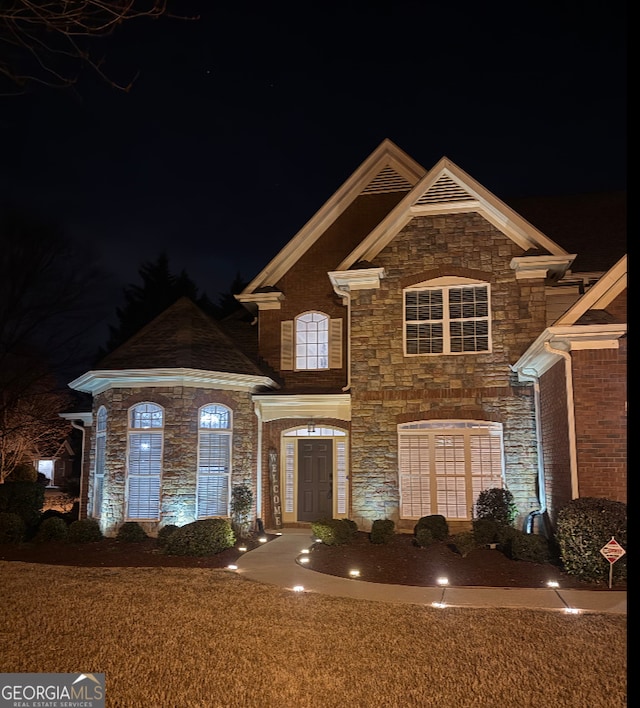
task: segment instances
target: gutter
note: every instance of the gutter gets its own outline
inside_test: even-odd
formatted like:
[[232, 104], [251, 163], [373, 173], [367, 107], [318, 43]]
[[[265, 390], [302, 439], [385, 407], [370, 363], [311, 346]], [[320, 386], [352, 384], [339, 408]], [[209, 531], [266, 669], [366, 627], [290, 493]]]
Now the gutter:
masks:
[[340, 389], [344, 392], [348, 392], [351, 387], [351, 297], [349, 289], [343, 289], [343, 287], [336, 284], [332, 279], [333, 288], [337, 295], [342, 298], [343, 302], [346, 306], [347, 312], [347, 330], [346, 335], [347, 339], [346, 346], [346, 385]]

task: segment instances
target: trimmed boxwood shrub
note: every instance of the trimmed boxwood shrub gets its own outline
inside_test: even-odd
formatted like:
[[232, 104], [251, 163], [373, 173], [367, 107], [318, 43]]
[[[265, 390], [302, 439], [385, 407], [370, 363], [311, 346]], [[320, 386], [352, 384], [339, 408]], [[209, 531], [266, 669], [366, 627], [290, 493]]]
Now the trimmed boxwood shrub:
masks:
[[60, 541], [67, 541], [69, 534], [68, 525], [63, 518], [56, 516], [51, 516], [42, 520], [34, 539], [37, 542]]
[[39, 523], [44, 503], [44, 487], [36, 482], [22, 481], [0, 483], [0, 512], [10, 512], [19, 515], [24, 522], [27, 533], [30, 529], [35, 530]]
[[506, 552], [512, 559], [540, 563], [546, 563], [550, 561], [551, 557], [550, 546], [546, 537], [536, 534], [529, 534], [514, 528]]
[[415, 541], [418, 546], [425, 548], [431, 545], [436, 542], [431, 529], [426, 527], [422, 527], [417, 530], [415, 534]]
[[457, 551], [462, 557], [466, 557], [470, 551], [476, 547], [474, 536], [472, 531], [466, 531], [455, 534], [452, 538], [453, 545]]
[[416, 536], [420, 529], [426, 528], [430, 530], [434, 540], [445, 540], [449, 535], [448, 523], [443, 515], [435, 514], [422, 517], [419, 519], [414, 528], [414, 533]]
[[24, 521], [18, 514], [11, 512], [0, 512], [0, 543], [20, 543], [24, 538], [26, 527]]
[[509, 490], [501, 488], [490, 488], [480, 492], [474, 506], [475, 518], [479, 519], [483, 518], [487, 518], [491, 519], [500, 525], [510, 526], [516, 518], [517, 514], [517, 508], [512, 494]]
[[624, 580], [627, 576], [627, 555], [614, 562], [612, 570], [609, 561], [599, 552], [613, 537], [626, 551], [627, 545], [627, 504], [603, 498], [584, 497], [572, 500], [559, 510], [556, 527], [556, 538], [563, 567], [568, 574], [589, 582], [608, 581], [611, 569], [614, 580]]
[[131, 543], [141, 542], [147, 539], [148, 537], [144, 530], [138, 522], [130, 521], [122, 524], [118, 530], [116, 538], [120, 541]]
[[395, 521], [388, 519], [384, 519], [380, 520], [373, 520], [372, 527], [370, 534], [370, 541], [375, 544], [385, 544], [390, 542], [394, 535], [395, 531]]
[[97, 520], [92, 518], [86, 518], [72, 522], [68, 528], [68, 541], [74, 543], [84, 543], [98, 541], [104, 538]]
[[159, 530], [157, 538], [157, 546], [163, 549], [166, 548], [168, 541], [170, 537], [179, 527], [174, 524], [169, 524], [164, 526]]
[[497, 522], [490, 518], [479, 518], [473, 520], [472, 525], [473, 532], [476, 544], [480, 546], [496, 543], [498, 542], [498, 532], [499, 526]]
[[216, 518], [198, 520], [178, 528], [169, 536], [165, 550], [166, 554], [177, 555], [197, 556], [214, 555], [233, 546], [236, 540], [235, 534], [228, 519]]
[[324, 519], [312, 522], [311, 526], [314, 537], [318, 539], [326, 545], [343, 545], [353, 540], [357, 531], [357, 525], [352, 520], [346, 519]]

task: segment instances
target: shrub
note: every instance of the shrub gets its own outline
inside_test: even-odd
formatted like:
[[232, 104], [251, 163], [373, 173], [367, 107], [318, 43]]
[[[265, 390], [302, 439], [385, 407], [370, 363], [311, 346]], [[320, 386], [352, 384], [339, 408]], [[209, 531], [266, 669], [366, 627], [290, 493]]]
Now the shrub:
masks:
[[122, 524], [118, 530], [116, 538], [120, 541], [133, 543], [138, 542], [142, 542], [148, 538], [147, 534], [138, 522], [130, 521]]
[[234, 531], [238, 537], [245, 538], [249, 535], [250, 515], [253, 503], [253, 492], [247, 484], [233, 486], [230, 505], [232, 525]]
[[84, 543], [98, 541], [104, 538], [97, 520], [92, 518], [86, 518], [79, 520], [73, 521], [68, 528], [68, 541], [74, 543]]
[[462, 557], [466, 557], [470, 551], [476, 547], [474, 536], [472, 531], [466, 531], [455, 534], [452, 538], [453, 545], [457, 551]]
[[604, 580], [608, 582], [610, 569], [614, 579], [627, 579], [627, 560], [625, 555], [614, 563], [611, 570], [609, 561], [600, 553], [601, 548], [613, 538], [626, 550], [627, 544], [627, 507], [624, 503], [601, 498], [584, 497], [572, 500], [559, 511], [556, 526], [556, 536], [562, 564], [567, 573], [581, 580], [591, 582]]
[[20, 543], [24, 538], [26, 527], [24, 521], [18, 514], [11, 512], [0, 512], [0, 543]]
[[326, 545], [342, 545], [351, 541], [354, 537], [357, 530], [357, 525], [352, 520], [346, 519], [323, 519], [312, 523], [312, 532], [315, 538], [320, 539], [320, 541]]
[[508, 549], [508, 554], [512, 559], [532, 562], [537, 563], [548, 563], [551, 557], [549, 543], [546, 537], [536, 534], [529, 534], [519, 530], [513, 529]]
[[15, 466], [13, 470], [6, 476], [5, 482], [36, 482], [38, 477], [38, 472], [32, 464], [28, 463], [22, 463]]
[[375, 544], [385, 544], [390, 542], [394, 535], [395, 531], [395, 521], [388, 519], [381, 520], [373, 520], [370, 536], [371, 542]]
[[12, 512], [21, 517], [26, 527], [26, 532], [37, 527], [39, 523], [44, 503], [44, 488], [36, 482], [17, 481], [0, 484], [0, 512]]
[[501, 547], [504, 552], [509, 550], [512, 538], [519, 532], [512, 526], [507, 526], [499, 524], [497, 526], [497, 542]]
[[51, 516], [42, 520], [34, 539], [37, 542], [60, 541], [67, 541], [69, 534], [68, 526], [63, 518], [56, 516]]
[[166, 548], [168, 541], [170, 537], [179, 527], [174, 524], [169, 524], [164, 526], [159, 530], [157, 538], [157, 545], [161, 548]]
[[514, 502], [512, 493], [509, 490], [501, 488], [492, 488], [481, 491], [474, 506], [475, 512], [475, 518], [479, 519], [483, 518], [487, 518], [491, 519], [500, 525], [509, 526], [513, 523], [517, 515], [517, 508]]
[[436, 541], [430, 528], [422, 527], [417, 530], [415, 534], [415, 540], [418, 546], [423, 547], [427, 547], [431, 545]]
[[416, 536], [419, 529], [426, 528], [430, 530], [434, 540], [445, 540], [449, 535], [449, 531], [447, 522], [444, 516], [436, 514], [425, 516], [420, 518], [414, 528], [414, 533]]
[[176, 555], [199, 556], [213, 555], [233, 546], [236, 540], [235, 534], [228, 519], [216, 518], [198, 520], [178, 528], [169, 535], [165, 550], [167, 554]]
[[479, 518], [473, 520], [472, 525], [475, 541], [478, 546], [482, 546], [498, 542], [498, 534], [499, 526], [497, 522], [490, 518]]

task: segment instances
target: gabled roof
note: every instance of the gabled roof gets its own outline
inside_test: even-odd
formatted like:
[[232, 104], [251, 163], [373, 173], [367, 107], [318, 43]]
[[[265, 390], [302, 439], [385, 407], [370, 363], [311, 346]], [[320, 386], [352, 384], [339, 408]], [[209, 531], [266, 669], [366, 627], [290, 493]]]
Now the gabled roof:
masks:
[[497, 228], [521, 247], [525, 252], [530, 250], [541, 251], [546, 254], [566, 258], [568, 266], [574, 257], [532, 225], [447, 158], [443, 157], [413, 188], [405, 197], [351, 254], [338, 266], [337, 270], [347, 270], [360, 260], [372, 261], [412, 218], [425, 215], [478, 212]]
[[574, 325], [590, 311], [598, 311], [605, 310], [610, 303], [627, 288], [627, 256], [626, 254], [555, 322], [554, 326]]
[[96, 393], [113, 386], [124, 387], [147, 385], [193, 385], [209, 387], [254, 390], [259, 387], [277, 385], [260, 368], [243, 353], [209, 316], [187, 297], [182, 297], [123, 344], [100, 361], [95, 370], [86, 373], [69, 384], [72, 389]]
[[323, 234], [330, 225], [361, 195], [395, 192], [409, 192], [425, 174], [425, 169], [387, 138], [362, 163], [334, 194], [255, 278], [246, 287], [240, 295], [236, 296], [239, 301], [243, 301], [243, 296], [256, 292], [261, 288], [273, 287], [289, 269]]
[[619, 347], [618, 340], [627, 335], [627, 323], [616, 321], [605, 312], [605, 308], [627, 288], [627, 256], [625, 255], [596, 283], [583, 295], [551, 326], [544, 330], [511, 368], [517, 372], [520, 380], [527, 380], [531, 377], [537, 378], [551, 368], [565, 353], [579, 349], [614, 349]]
[[520, 246], [524, 252], [536, 252], [551, 259], [549, 267], [562, 275], [576, 256], [569, 253], [481, 185], [445, 156], [428, 172], [388, 139], [381, 143], [338, 190], [276, 256], [236, 298], [247, 304], [259, 299], [264, 306], [277, 307], [282, 294], [278, 292], [265, 293], [269, 288], [273, 289], [280, 279], [316, 242], [336, 220], [359, 196], [392, 191], [406, 194], [378, 225], [333, 269], [337, 272], [357, 267], [360, 261], [373, 261], [380, 252], [412, 218], [423, 215], [477, 212]]

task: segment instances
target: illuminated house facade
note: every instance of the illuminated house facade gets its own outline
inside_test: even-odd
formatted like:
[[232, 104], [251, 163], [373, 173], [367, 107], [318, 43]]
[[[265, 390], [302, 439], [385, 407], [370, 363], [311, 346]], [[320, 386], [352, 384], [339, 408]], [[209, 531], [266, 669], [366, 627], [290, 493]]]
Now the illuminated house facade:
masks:
[[249, 317], [216, 324], [186, 298], [179, 301], [70, 386], [94, 396], [86, 440], [81, 514], [98, 517], [107, 534], [129, 519], [142, 522], [152, 533], [163, 525], [228, 514], [231, 487], [244, 482], [254, 491], [255, 515], [268, 527], [306, 524], [326, 516], [351, 518], [365, 531], [375, 519], [393, 519], [398, 529], [411, 530], [420, 516], [442, 513], [452, 528], [468, 526], [480, 490], [501, 485], [513, 492], [521, 523], [534, 530], [537, 517], [552, 519], [561, 505], [575, 496], [601, 496], [626, 502], [626, 256], [607, 272], [578, 283], [570, 268], [576, 258], [445, 157], [427, 171], [391, 142], [385, 140], [237, 297]]

